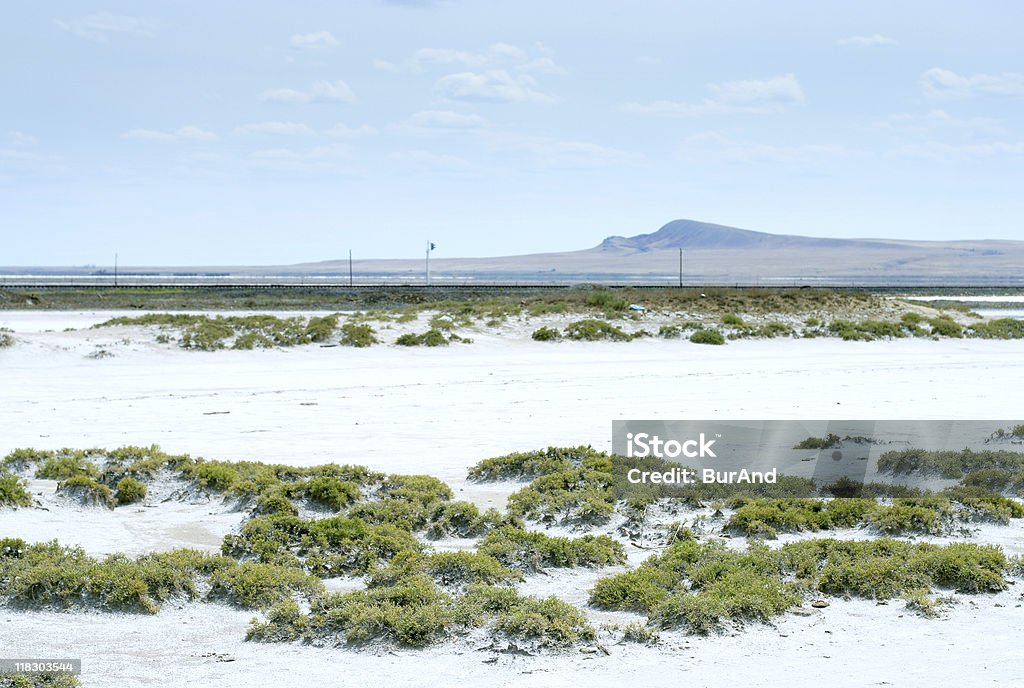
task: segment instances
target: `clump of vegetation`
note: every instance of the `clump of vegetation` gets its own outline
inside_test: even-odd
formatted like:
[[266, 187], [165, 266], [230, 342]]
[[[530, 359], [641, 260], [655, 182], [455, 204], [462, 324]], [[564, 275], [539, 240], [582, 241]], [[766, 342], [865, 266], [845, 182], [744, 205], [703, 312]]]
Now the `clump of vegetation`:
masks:
[[130, 559], [122, 555], [113, 555], [101, 560], [88, 556], [81, 548], [60, 546], [56, 541], [43, 544], [29, 544], [17, 539], [0, 540], [0, 594], [23, 604], [58, 607], [87, 606], [110, 610], [156, 613], [163, 602], [171, 598], [198, 599], [200, 594], [199, 580], [207, 580], [212, 585], [210, 594], [216, 597], [223, 595], [235, 603], [248, 608], [261, 608], [269, 601], [282, 599], [292, 594], [315, 595], [322, 591], [321, 582], [298, 571], [271, 567], [258, 569], [239, 564], [230, 558], [206, 554], [193, 550], [177, 550]]
[[721, 332], [715, 329], [701, 329], [692, 333], [689, 339], [691, 343], [713, 345], [725, 345], [725, 337]]
[[348, 322], [341, 327], [341, 334], [340, 343], [343, 345], [361, 348], [370, 346], [379, 343], [374, 329], [371, 325]]
[[947, 479], [966, 479], [971, 474], [979, 474], [970, 481], [976, 482], [990, 480], [995, 476], [1005, 474], [979, 473], [981, 471], [1002, 471], [1009, 475], [1009, 487], [1019, 492], [1024, 488], [1024, 454], [1018, 452], [1003, 450], [994, 450], [977, 451], [966, 448], [962, 450], [932, 451], [916, 448], [884, 452], [879, 459], [877, 468], [878, 472], [898, 476], [914, 474], [928, 477], [936, 476]]
[[532, 480], [542, 475], [567, 470], [580, 465], [583, 460], [595, 453], [592, 447], [587, 446], [569, 448], [549, 447], [545, 449], [527, 452], [516, 452], [507, 455], [484, 459], [468, 470], [468, 479], [476, 481], [517, 480]]
[[593, 308], [602, 311], [606, 317], [613, 317], [626, 311], [628, 307], [628, 302], [624, 299], [611, 291], [606, 289], [597, 289], [587, 295], [584, 302], [587, 307]]
[[277, 346], [286, 347], [328, 341], [337, 330], [340, 316], [336, 314], [306, 318], [299, 317], [281, 318], [271, 315], [224, 316], [160, 313], [152, 313], [140, 316], [114, 318], [93, 327], [126, 326], [154, 326], [163, 329], [174, 329], [180, 332], [180, 347], [187, 349], [210, 351], [227, 348], [244, 349], [263, 348]]
[[597, 341], [601, 340], [620, 341], [629, 341], [634, 337], [620, 328], [602, 320], [592, 319], [587, 319], [570, 323], [564, 330], [564, 338], [580, 341]]
[[886, 535], [909, 533], [939, 534], [950, 531], [958, 523], [977, 521], [1007, 522], [1012, 518], [1024, 517], [1024, 505], [997, 495], [954, 492], [937, 496], [897, 497], [888, 505], [866, 498], [833, 499], [829, 501], [801, 499], [792, 500], [750, 500], [740, 497], [730, 502], [739, 506], [729, 519], [728, 527], [751, 536], [774, 538], [779, 531], [792, 532], [826, 530], [867, 525]]
[[454, 341], [464, 341], [463, 339], [454, 334], [446, 336], [444, 332], [436, 328], [431, 328], [425, 332], [417, 334], [415, 333], [407, 333], [400, 336], [396, 339], [396, 344], [400, 346], [425, 346], [430, 347], [447, 346]]
[[949, 316], [941, 315], [928, 320], [932, 330], [932, 335], [956, 338], [961, 338], [963, 335], [963, 328]]
[[33, 500], [28, 490], [28, 486], [27, 482], [15, 474], [7, 472], [0, 472], [0, 508], [5, 507], [29, 507], [33, 505]]
[[1012, 318], [1002, 318], [985, 322], [972, 324], [968, 328], [973, 336], [984, 339], [1020, 339], [1024, 338], [1024, 320]]
[[742, 328], [747, 326], [744, 320], [739, 315], [729, 312], [731, 313], [726, 313], [721, 316], [721, 324], [725, 326]]
[[559, 470], [539, 475], [528, 486], [508, 497], [508, 512], [512, 517], [543, 521], [547, 523], [602, 523], [608, 520], [614, 509], [615, 499], [612, 487], [612, 459], [606, 454], [597, 452], [589, 448], [583, 448], [578, 463], [572, 461], [572, 467], [562, 466]]
[[545, 327], [540, 327], [532, 333], [531, 338], [536, 341], [559, 341], [562, 337], [561, 332], [555, 328]]
[[12, 335], [12, 331], [6, 328], [0, 328], [0, 348], [5, 348], [13, 346], [15, 340]]
[[83, 503], [113, 508], [115, 502], [113, 493], [109, 487], [92, 478], [82, 475], [76, 475], [58, 484], [57, 492], [63, 494], [74, 496]]
[[255, 517], [244, 524], [239, 535], [226, 535], [222, 545], [223, 554], [240, 559], [303, 568], [317, 576], [333, 576], [345, 574], [365, 574], [386, 563], [398, 553], [407, 551], [420, 552], [424, 548], [409, 530], [392, 524], [369, 524], [358, 518], [338, 516], [321, 519], [305, 520], [290, 514], [275, 513]]
[[118, 504], [123, 505], [131, 504], [139, 502], [145, 499], [148, 490], [145, 484], [127, 475], [117, 483], [116, 492], [116, 500]]
[[506, 526], [493, 531], [487, 535], [478, 547], [478, 552], [492, 557], [506, 567], [524, 571], [539, 571], [551, 567], [601, 566], [623, 563], [625, 559], [624, 547], [619, 542], [606, 535], [588, 535], [578, 538], [551, 537], [539, 532], [534, 532], [511, 526]]
[[78, 677], [74, 674], [62, 672], [45, 672], [32, 674], [18, 673], [0, 673], [0, 687], [5, 688], [79, 688], [81, 683]]
[[796, 444], [793, 448], [800, 450], [809, 450], [833, 448], [840, 445], [841, 439], [839, 436], [833, 433], [829, 433], [823, 438], [813, 437], [809, 437]]
[[464, 595], [455, 597], [443, 591], [428, 576], [412, 575], [390, 585], [340, 594], [325, 595], [314, 601], [307, 615], [293, 601], [272, 609], [265, 622], [254, 622], [246, 637], [259, 641], [288, 641], [300, 639], [317, 644], [335, 643], [364, 644], [373, 641], [392, 642], [407, 646], [420, 647], [467, 629], [491, 624], [493, 634], [533, 640], [542, 645], [563, 646], [595, 637], [595, 633], [580, 610], [554, 597], [542, 599], [520, 595], [512, 588], [482, 584], [472, 584]]
[[812, 540], [796, 541], [775, 550], [752, 543], [745, 552], [732, 551], [719, 542], [701, 543], [686, 533], [661, 554], [651, 557], [637, 569], [599, 580], [591, 592], [590, 603], [601, 608], [638, 610], [662, 627], [682, 627], [696, 633], [708, 633], [726, 620], [767, 620], [798, 604], [803, 595], [818, 594], [850, 595], [882, 600], [939, 587], [970, 593], [1002, 591], [1008, 562], [999, 547], [960, 543], [942, 546], [885, 539], [862, 541]]
[[658, 642], [659, 638], [658, 634], [656, 630], [643, 623], [637, 622], [631, 622], [624, 627], [623, 632], [623, 641], [641, 644], [652, 645]]

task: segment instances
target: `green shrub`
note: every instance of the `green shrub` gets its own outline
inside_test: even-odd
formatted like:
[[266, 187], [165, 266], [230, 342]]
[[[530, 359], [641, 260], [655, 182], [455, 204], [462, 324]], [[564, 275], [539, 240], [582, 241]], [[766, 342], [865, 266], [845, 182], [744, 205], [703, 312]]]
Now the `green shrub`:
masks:
[[369, 524], [362, 519], [340, 516], [310, 520], [304, 520], [289, 514], [272, 514], [254, 517], [243, 525], [239, 534], [225, 536], [221, 549], [225, 555], [268, 563], [301, 566], [318, 576], [366, 573], [388, 562], [398, 553], [408, 551], [422, 551], [423, 546], [407, 528], [388, 524]]
[[297, 569], [269, 564], [248, 562], [214, 571], [210, 579], [210, 597], [217, 599], [225, 599], [246, 609], [258, 609], [270, 607], [289, 599], [294, 593], [310, 597], [323, 593], [322, 583], [316, 578]]
[[659, 639], [657, 632], [653, 629], [642, 623], [636, 622], [631, 622], [624, 627], [623, 634], [623, 641], [650, 645], [657, 643]]
[[[310, 318], [305, 327], [305, 340], [316, 343], [327, 341], [331, 338], [337, 329], [340, 317], [339, 314], [332, 314], [325, 316], [315, 316]], [[347, 343], [345, 340], [345, 331], [343, 327], [342, 343]], [[369, 330], [370, 336], [372, 339], [372, 328], [366, 326]], [[356, 346], [361, 346], [366, 344], [356, 344]]]
[[430, 347], [445, 346], [449, 345], [450, 341], [454, 341], [454, 335], [452, 338], [446, 337], [444, 333], [436, 328], [433, 328], [425, 332], [419, 334], [407, 333], [397, 337], [396, 344], [402, 346], [426, 346]]
[[539, 571], [549, 567], [600, 566], [623, 563], [625, 559], [625, 552], [622, 544], [606, 535], [586, 535], [579, 538], [551, 537], [539, 532], [527, 531], [516, 527], [506, 526], [495, 530], [488, 534], [478, 546], [478, 552], [492, 557], [506, 567], [524, 571]]
[[586, 616], [577, 608], [555, 597], [540, 598], [523, 596], [519, 598], [515, 606], [498, 614], [495, 629], [512, 637], [542, 640], [545, 645], [560, 646], [572, 645], [582, 640], [593, 640], [596, 636], [594, 629], [587, 623]]
[[828, 433], [825, 438], [808, 437], [797, 444], [792, 448], [802, 450], [808, 450], [832, 448], [839, 446], [841, 439], [839, 436], [833, 433]]
[[932, 330], [932, 334], [945, 337], [960, 338], [963, 336], [963, 328], [951, 318], [948, 316], [938, 316], [928, 320]]
[[86, 452], [73, 452], [69, 450], [62, 450], [61, 454], [44, 459], [42, 464], [38, 465], [35, 475], [39, 478], [58, 480], [66, 480], [77, 476], [98, 477], [99, 471], [95, 464], [87, 458]]
[[607, 289], [599, 289], [588, 294], [584, 302], [586, 306], [603, 311], [608, 317], [612, 317], [618, 313], [624, 312], [628, 306], [628, 302]]
[[747, 325], [740, 316], [734, 313], [724, 313], [721, 318], [721, 324], [725, 326], [736, 327], [744, 327]]
[[142, 501], [147, 495], [147, 486], [143, 483], [131, 477], [124, 477], [117, 483], [116, 490], [116, 500], [118, 504], [123, 505], [136, 503]]
[[602, 523], [608, 520], [614, 510], [615, 498], [612, 486], [612, 462], [610, 457], [604, 454], [593, 452], [581, 460], [578, 468], [567, 469], [537, 477], [528, 486], [508, 497], [507, 510], [512, 517], [543, 521], [550, 524], [557, 521], [579, 523]]
[[373, 345], [379, 343], [374, 329], [369, 324], [357, 324], [349, 322], [342, 326], [341, 344], [346, 346], [361, 347], [368, 347]]
[[1019, 339], [1024, 338], [1024, 320], [1012, 318], [1002, 318], [980, 323], [970, 325], [969, 329], [974, 336], [985, 339]]
[[10, 347], [14, 344], [15, 340], [11, 335], [11, 330], [4, 328], [0, 328], [0, 349]]
[[549, 447], [545, 449], [527, 452], [516, 452], [506, 455], [482, 460], [469, 470], [467, 479], [476, 481], [515, 480], [532, 480], [542, 475], [567, 470], [581, 464], [584, 459], [597, 454], [589, 445], [570, 448]]
[[80, 494], [84, 502], [112, 508], [114, 504], [114, 497], [110, 488], [84, 475], [76, 475], [58, 484], [57, 493], [75, 492]]
[[0, 507], [29, 507], [33, 505], [33, 500], [28, 490], [28, 483], [15, 474], [3, 472], [0, 472]]
[[306, 497], [335, 511], [339, 511], [360, 499], [361, 494], [357, 483], [332, 476], [321, 476], [312, 478], [302, 484], [302, 489]]
[[725, 572], [695, 593], [681, 590], [674, 593], [656, 608], [653, 618], [664, 627], [684, 626], [694, 633], [706, 634], [713, 630], [723, 619], [747, 619], [765, 621], [784, 612], [800, 601], [794, 585], [749, 569]]
[[725, 339], [723, 335], [720, 331], [713, 329], [702, 329], [694, 332], [689, 338], [690, 342], [698, 344], [717, 345], [721, 345], [725, 344]]
[[534, 331], [531, 336], [534, 341], [556, 341], [562, 338], [561, 334], [556, 328], [542, 327]]
[[580, 341], [596, 341], [600, 340], [621, 341], [629, 341], [633, 337], [621, 329], [603, 320], [589, 319], [570, 323], [565, 329], [564, 334], [565, 338]]

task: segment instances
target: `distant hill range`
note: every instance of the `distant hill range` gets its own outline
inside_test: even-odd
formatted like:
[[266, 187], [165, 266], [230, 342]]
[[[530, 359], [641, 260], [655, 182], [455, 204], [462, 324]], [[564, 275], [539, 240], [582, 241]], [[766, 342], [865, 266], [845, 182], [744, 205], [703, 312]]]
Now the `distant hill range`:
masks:
[[[437, 278], [527, 281], [570, 281], [609, 280], [671, 283], [679, 278], [679, 250], [683, 249], [683, 278], [685, 282], [744, 283], [944, 283], [1024, 283], [1024, 241], [984, 240], [948, 241], [911, 241], [880, 239], [840, 239], [766, 233], [690, 220], [675, 220], [648, 234], [608, 237], [596, 247], [577, 251], [488, 258], [431, 259], [431, 272]], [[422, 276], [423, 261], [369, 260], [354, 263], [357, 274]], [[347, 261], [331, 261], [291, 266], [295, 270], [309, 273], [338, 272], [347, 274]]]
[[[680, 248], [683, 252], [682, 278], [686, 283], [801, 284], [1024, 284], [1024, 241], [995, 240], [919, 241], [880, 239], [842, 239], [766, 233], [689, 220], [674, 220], [654, 232], [628, 237], [610, 236], [593, 248], [575, 251], [485, 258], [442, 258], [435, 253], [430, 262], [434, 281], [569, 282], [600, 281], [675, 283], [679, 278]], [[200, 274], [311, 277], [348, 277], [348, 259], [283, 266], [122, 268], [122, 274], [172, 275]], [[352, 266], [357, 279], [372, 279], [398, 283], [423, 283], [424, 260], [357, 259]], [[2, 273], [90, 274], [87, 269], [0, 268]]]

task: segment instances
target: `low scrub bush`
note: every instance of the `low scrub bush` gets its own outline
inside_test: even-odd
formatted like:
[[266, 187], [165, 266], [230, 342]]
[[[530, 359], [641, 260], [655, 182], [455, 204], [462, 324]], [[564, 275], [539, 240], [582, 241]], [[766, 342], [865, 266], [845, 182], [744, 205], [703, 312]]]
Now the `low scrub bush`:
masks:
[[600, 453], [593, 453], [582, 459], [578, 468], [572, 468], [536, 477], [528, 486], [509, 496], [507, 510], [513, 517], [552, 523], [556, 522], [596, 524], [606, 522], [614, 510], [615, 498], [612, 486], [612, 462], [610, 456]]
[[116, 500], [119, 505], [124, 505], [136, 503], [142, 501], [147, 495], [147, 486], [143, 483], [131, 477], [124, 477], [117, 483], [116, 490]]
[[551, 567], [600, 566], [623, 563], [625, 559], [625, 552], [622, 544], [606, 535], [586, 535], [579, 538], [551, 537], [539, 532], [527, 531], [516, 527], [506, 526], [493, 531], [486, 536], [478, 547], [478, 552], [492, 557], [506, 567], [524, 571], [539, 571]]
[[413, 333], [407, 333], [400, 336], [396, 339], [396, 344], [400, 346], [425, 346], [429, 347], [446, 346], [456, 339], [454, 335], [446, 336], [440, 329], [432, 328], [425, 332], [417, 334]]
[[616, 326], [602, 320], [592, 319], [571, 322], [564, 330], [564, 338], [580, 341], [597, 341], [601, 340], [618, 341], [629, 341], [632, 336]]
[[88, 504], [109, 507], [114, 507], [114, 496], [109, 487], [85, 475], [76, 475], [58, 484], [57, 493], [75, 496], [84, 504]]
[[375, 331], [371, 325], [352, 323], [350, 322], [342, 325], [340, 342], [342, 345], [360, 348], [368, 347], [379, 343]]
[[5, 507], [30, 507], [33, 503], [32, 497], [28, 490], [28, 483], [17, 475], [12, 473], [0, 472], [0, 508]]
[[536, 341], [559, 341], [562, 337], [561, 332], [555, 328], [545, 327], [540, 327], [532, 333], [531, 338]]
[[543, 475], [571, 469], [580, 465], [584, 459], [598, 455], [589, 445], [569, 448], [553, 447], [527, 452], [515, 452], [507, 455], [484, 459], [468, 470], [468, 479], [475, 481], [517, 480], [531, 480]]
[[696, 344], [717, 345], [725, 345], [725, 337], [720, 331], [713, 329], [702, 329], [694, 332], [690, 336], [689, 341]]

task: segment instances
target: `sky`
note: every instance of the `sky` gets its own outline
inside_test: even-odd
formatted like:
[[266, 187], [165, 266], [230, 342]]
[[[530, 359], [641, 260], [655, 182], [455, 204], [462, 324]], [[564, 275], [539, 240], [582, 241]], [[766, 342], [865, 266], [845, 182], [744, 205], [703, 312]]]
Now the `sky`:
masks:
[[229, 265], [282, 264], [342, 258], [420, 258], [428, 239], [437, 245], [435, 257], [505, 255], [589, 248], [608, 236], [650, 233], [672, 219], [686, 218], [763, 231], [821, 236], [925, 239], [1024, 238], [1024, 5], [1013, 1], [907, 2], [608, 1], [361, 0], [292, 2], [60, 1], [7, 0], [0, 25], [0, 265], [109, 265], [116, 251], [122, 265]]

